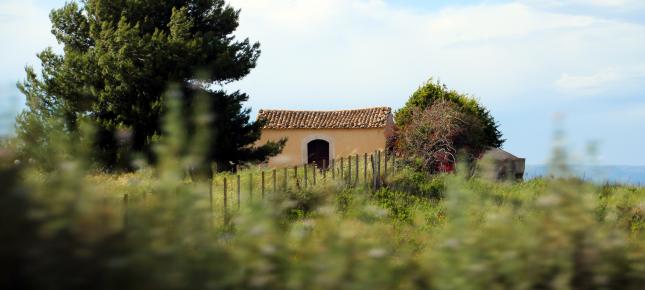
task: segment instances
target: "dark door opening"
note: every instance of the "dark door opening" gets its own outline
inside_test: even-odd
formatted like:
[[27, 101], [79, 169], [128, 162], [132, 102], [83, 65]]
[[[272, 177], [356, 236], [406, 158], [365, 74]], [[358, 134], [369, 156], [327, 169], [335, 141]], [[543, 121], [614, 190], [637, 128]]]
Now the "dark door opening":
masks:
[[319, 168], [325, 167], [329, 165], [329, 143], [326, 141], [318, 139], [311, 141], [307, 144], [307, 148], [308, 164], [312, 164], [315, 163]]

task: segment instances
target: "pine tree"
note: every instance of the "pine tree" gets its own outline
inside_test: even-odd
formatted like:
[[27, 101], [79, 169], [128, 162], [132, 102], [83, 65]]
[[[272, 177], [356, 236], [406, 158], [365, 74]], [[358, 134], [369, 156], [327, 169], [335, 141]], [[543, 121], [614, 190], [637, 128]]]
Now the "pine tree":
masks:
[[164, 113], [164, 92], [172, 85], [180, 86], [186, 108], [191, 108], [195, 94], [207, 94], [213, 118], [208, 125], [212, 128], [208, 156], [219, 165], [219, 169], [230, 169], [232, 164], [247, 161], [262, 160], [279, 152], [284, 142], [270, 143], [261, 147], [251, 146], [259, 138], [261, 123], [249, 121], [249, 111], [241, 105], [249, 96], [239, 92], [229, 93], [222, 89], [223, 85], [244, 78], [255, 65], [260, 53], [259, 43], [251, 43], [248, 39], [238, 40], [232, 35], [238, 26], [239, 11], [226, 4], [224, 0], [85, 0], [80, 3], [72, 2], [51, 12], [52, 32], [63, 48], [63, 54], [57, 55], [50, 47], [38, 55], [43, 67], [39, 76], [32, 67], [26, 67], [27, 79], [18, 85], [27, 98], [28, 109], [17, 118], [17, 131], [19, 136], [29, 139], [23, 146], [44, 146], [47, 142], [34, 131], [47, 130], [51, 119], [63, 120], [62, 132], [71, 134], [78, 130], [78, 121], [85, 118], [98, 126], [94, 155], [98, 163], [105, 168], [126, 168], [133, 153], [141, 153], [154, 161], [153, 144], [162, 134], [160, 120]]

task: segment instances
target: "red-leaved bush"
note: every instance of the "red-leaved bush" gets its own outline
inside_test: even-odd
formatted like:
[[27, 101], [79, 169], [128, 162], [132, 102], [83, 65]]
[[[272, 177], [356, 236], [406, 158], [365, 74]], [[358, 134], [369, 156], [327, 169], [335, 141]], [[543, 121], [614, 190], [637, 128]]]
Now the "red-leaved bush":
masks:
[[482, 122], [471, 114], [467, 114], [459, 110], [455, 104], [449, 101], [439, 100], [426, 109], [415, 108], [412, 112], [412, 121], [399, 131], [397, 149], [401, 155], [409, 159], [418, 161], [419, 165], [432, 173], [452, 170], [459, 153], [467, 161], [471, 161], [478, 157], [486, 147], [483, 141], [484, 131]]

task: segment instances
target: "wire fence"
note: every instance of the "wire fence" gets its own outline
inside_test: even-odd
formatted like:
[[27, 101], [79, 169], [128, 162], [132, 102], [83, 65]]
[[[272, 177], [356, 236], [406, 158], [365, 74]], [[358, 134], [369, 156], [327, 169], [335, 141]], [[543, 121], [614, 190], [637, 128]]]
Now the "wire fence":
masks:
[[[304, 164], [296, 166], [276, 168], [268, 168], [256, 167], [250, 170], [240, 171], [233, 173], [220, 173], [212, 175], [208, 183], [208, 210], [212, 213], [218, 213], [227, 223], [231, 211], [240, 209], [242, 204], [246, 202], [252, 202], [256, 199], [264, 200], [268, 195], [284, 192], [292, 192], [310, 190], [319, 186], [336, 185], [347, 188], [361, 187], [370, 190], [377, 190], [387, 184], [388, 177], [395, 173], [398, 167], [395, 155], [379, 151], [375, 151], [370, 154], [365, 153], [361, 155], [357, 154], [336, 158], [322, 164]], [[128, 194], [123, 194], [123, 207], [124, 225], [128, 224], [128, 205], [134, 201]], [[145, 201], [145, 196], [136, 199]]]

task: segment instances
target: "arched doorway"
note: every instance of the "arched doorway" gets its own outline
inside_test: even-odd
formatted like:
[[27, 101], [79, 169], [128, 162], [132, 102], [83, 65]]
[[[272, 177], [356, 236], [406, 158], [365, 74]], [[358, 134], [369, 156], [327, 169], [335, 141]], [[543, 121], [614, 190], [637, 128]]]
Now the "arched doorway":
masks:
[[310, 164], [316, 163], [320, 167], [329, 165], [329, 142], [320, 139], [316, 139], [307, 143], [307, 163]]

